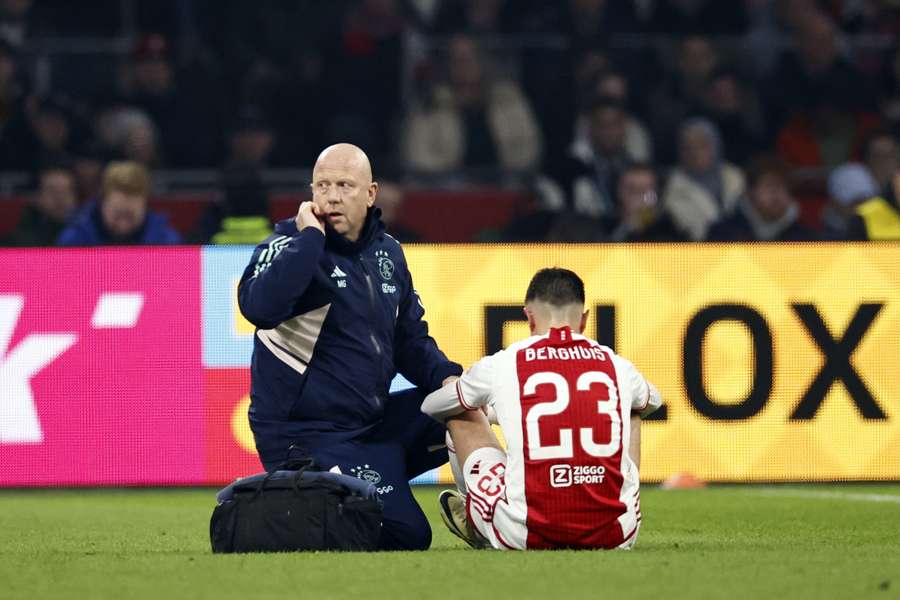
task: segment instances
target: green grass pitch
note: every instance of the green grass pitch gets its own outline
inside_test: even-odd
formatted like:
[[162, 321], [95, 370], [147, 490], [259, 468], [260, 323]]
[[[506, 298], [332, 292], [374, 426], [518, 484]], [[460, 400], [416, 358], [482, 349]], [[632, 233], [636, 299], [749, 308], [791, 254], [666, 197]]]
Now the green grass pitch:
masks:
[[233, 555], [211, 555], [208, 540], [208, 519], [214, 502], [212, 490], [85, 490], [0, 492], [0, 598], [211, 599], [319, 598], [456, 599], [540, 598], [564, 600], [579, 598], [651, 598], [658, 600], [673, 598], [816, 598], [900, 598], [900, 485], [854, 485], [846, 486], [728, 486], [686, 491], [662, 491], [651, 486], [642, 491], [643, 526], [635, 549], [628, 552], [511, 552], [471, 551], [446, 531], [435, 512], [438, 487], [416, 489], [434, 527], [433, 550], [419, 553]]

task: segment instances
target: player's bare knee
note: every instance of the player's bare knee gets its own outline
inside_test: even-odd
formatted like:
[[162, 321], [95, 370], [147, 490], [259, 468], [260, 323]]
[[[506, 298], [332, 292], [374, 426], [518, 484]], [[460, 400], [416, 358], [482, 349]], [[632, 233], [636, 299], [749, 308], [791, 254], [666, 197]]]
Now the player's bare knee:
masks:
[[458, 452], [468, 455], [473, 449], [484, 447], [501, 448], [484, 414], [480, 411], [469, 411], [449, 418], [446, 423], [448, 431]]

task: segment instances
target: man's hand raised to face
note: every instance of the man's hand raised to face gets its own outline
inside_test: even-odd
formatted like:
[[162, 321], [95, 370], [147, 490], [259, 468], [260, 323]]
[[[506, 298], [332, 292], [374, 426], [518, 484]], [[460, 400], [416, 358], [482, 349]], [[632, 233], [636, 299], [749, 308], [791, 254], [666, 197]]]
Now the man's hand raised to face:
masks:
[[304, 201], [300, 206], [297, 214], [295, 218], [297, 229], [300, 231], [308, 227], [314, 227], [324, 234], [324, 213], [313, 201]]

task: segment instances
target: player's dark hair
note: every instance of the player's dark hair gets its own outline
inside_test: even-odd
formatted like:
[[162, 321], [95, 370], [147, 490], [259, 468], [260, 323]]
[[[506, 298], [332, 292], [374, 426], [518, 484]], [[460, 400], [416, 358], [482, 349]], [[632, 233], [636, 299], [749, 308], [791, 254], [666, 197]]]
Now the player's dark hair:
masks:
[[575, 303], [584, 304], [585, 300], [584, 284], [578, 275], [570, 270], [559, 268], [546, 268], [538, 271], [531, 280], [527, 290], [525, 300], [526, 304], [535, 300], [545, 302], [554, 306], [565, 306]]

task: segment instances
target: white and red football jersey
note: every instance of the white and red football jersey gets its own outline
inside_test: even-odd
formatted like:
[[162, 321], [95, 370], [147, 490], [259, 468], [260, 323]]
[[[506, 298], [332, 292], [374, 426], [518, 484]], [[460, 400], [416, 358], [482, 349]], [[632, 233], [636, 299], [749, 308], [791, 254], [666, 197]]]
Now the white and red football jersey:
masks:
[[547, 334], [528, 338], [477, 362], [455, 382], [428, 396], [421, 410], [439, 419], [488, 406], [493, 407], [507, 444], [507, 463], [504, 476], [504, 491], [494, 507], [494, 525], [502, 528], [503, 545], [512, 548], [613, 548], [623, 545], [636, 534], [640, 520], [638, 468], [628, 455], [631, 414], [648, 415], [661, 405], [660, 394], [629, 361], [615, 354], [611, 349], [566, 328], [553, 329]]

